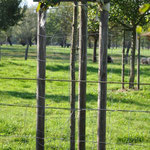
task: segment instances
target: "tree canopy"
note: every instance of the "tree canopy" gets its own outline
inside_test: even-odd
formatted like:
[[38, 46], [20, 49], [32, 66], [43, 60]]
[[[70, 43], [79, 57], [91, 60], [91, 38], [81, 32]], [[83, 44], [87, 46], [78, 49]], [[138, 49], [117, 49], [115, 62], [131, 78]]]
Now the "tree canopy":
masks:
[[124, 0], [119, 1], [117, 0], [111, 0], [111, 4], [110, 19], [111, 20], [114, 22], [116, 22], [124, 26], [125, 28], [130, 29], [134, 28], [138, 25], [140, 25], [142, 26], [149, 22], [148, 16], [150, 13], [147, 11], [145, 11], [142, 15], [139, 11], [141, 5], [149, 3], [149, 0], [130, 0], [132, 1]]
[[22, 7], [21, 4], [22, 0], [0, 0], [0, 30], [6, 30], [11, 26], [13, 26], [22, 18], [26, 8], [26, 6]]

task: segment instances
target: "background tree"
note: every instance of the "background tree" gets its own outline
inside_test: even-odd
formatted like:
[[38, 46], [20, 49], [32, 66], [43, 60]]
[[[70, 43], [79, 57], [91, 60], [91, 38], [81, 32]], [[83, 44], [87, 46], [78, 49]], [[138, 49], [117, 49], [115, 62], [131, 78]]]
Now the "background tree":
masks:
[[93, 57], [93, 62], [96, 62], [97, 60], [96, 52], [98, 39], [99, 37], [99, 18], [100, 14], [99, 13], [97, 4], [92, 3], [91, 2], [89, 6], [88, 4], [88, 31], [89, 39], [91, 36], [94, 41]]
[[13, 26], [18, 23], [18, 21], [22, 18], [26, 8], [25, 4], [22, 8], [21, 5], [22, 0], [0, 0], [0, 30], [6, 30], [11, 26]]
[[61, 5], [57, 6], [60, 8], [50, 8], [47, 17], [47, 24], [46, 28], [47, 32], [47, 35], [51, 35], [52, 37], [47, 39], [47, 42], [50, 44], [58, 44], [64, 47], [66, 46], [67, 42], [70, 43], [70, 38], [71, 34], [72, 26], [73, 7], [72, 3], [67, 3], [67, 7], [65, 3], [61, 3]]
[[140, 6], [146, 3], [149, 3], [149, 0], [130, 0], [132, 1], [124, 0], [120, 1], [116, 0], [112, 0], [111, 3], [111, 5], [110, 18], [112, 21], [122, 25], [125, 28], [131, 31], [132, 33], [132, 46], [131, 59], [130, 76], [129, 83], [130, 81], [129, 88], [134, 88], [135, 69], [135, 59], [136, 41], [136, 27], [139, 25], [143, 26], [143, 25], [147, 24], [149, 20], [148, 21], [147, 17], [149, 14], [149, 12], [146, 12], [142, 14], [140, 14], [139, 10]]
[[30, 46], [32, 46], [33, 42], [36, 42], [37, 28], [37, 16], [35, 10], [35, 8], [33, 7], [31, 7], [27, 9], [24, 15], [23, 20], [18, 23], [18, 25], [13, 28], [13, 33], [15, 38], [17, 39], [19, 43], [23, 45], [27, 45], [25, 53], [25, 60], [27, 60], [28, 52], [29, 45]]

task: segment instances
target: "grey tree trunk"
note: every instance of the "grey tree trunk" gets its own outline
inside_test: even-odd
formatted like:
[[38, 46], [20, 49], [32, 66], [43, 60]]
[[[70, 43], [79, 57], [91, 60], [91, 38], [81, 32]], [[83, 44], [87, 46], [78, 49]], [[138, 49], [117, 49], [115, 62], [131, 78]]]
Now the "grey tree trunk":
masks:
[[78, 117], [79, 117], [78, 124], [78, 149], [80, 150], [84, 150], [86, 149], [85, 145], [85, 141], [86, 137], [85, 138], [86, 120], [86, 85], [86, 81], [87, 63], [87, 0], [81, 0], [80, 13], [80, 23], [79, 40], [79, 82], [79, 87], [78, 106], [79, 110]]
[[138, 41], [138, 51], [137, 64], [137, 89], [140, 90], [140, 54], [141, 40], [140, 36], [139, 34]]
[[[37, 84], [37, 119], [36, 136], [36, 150], [44, 150], [44, 134], [45, 116], [45, 82], [46, 58], [46, 36], [45, 38], [46, 33], [45, 28], [46, 16], [46, 12], [39, 11], [38, 14], [38, 28], [37, 33], [38, 37], [37, 42], [37, 58], [38, 62], [37, 67], [37, 79], [38, 77]], [[41, 35], [43, 36], [40, 36]]]
[[27, 46], [25, 52], [25, 60], [29, 59], [28, 58], [28, 54], [29, 46], [29, 42], [27, 40]]
[[107, 91], [107, 83], [103, 83], [107, 81], [107, 50], [108, 44], [107, 46], [108, 32], [108, 20], [109, 12], [105, 10], [104, 9], [101, 13], [101, 16], [99, 30], [99, 69], [98, 74], [99, 78], [98, 91], [98, 125], [97, 142], [97, 150], [105, 150], [106, 148], [106, 109]]
[[71, 84], [70, 98], [71, 108], [71, 123], [70, 130], [71, 128], [70, 137], [70, 150], [75, 150], [75, 121], [76, 123], [75, 118], [75, 106], [76, 94], [75, 89], [76, 85], [75, 78], [75, 61], [76, 57], [77, 41], [77, 27], [78, 23], [77, 25], [78, 9], [78, 2], [76, 1], [73, 3], [75, 4], [73, 12], [74, 12], [73, 17], [72, 35], [72, 43], [70, 59], [70, 65], [71, 81], [72, 81]]
[[129, 51], [131, 47], [131, 42], [129, 40], [126, 53], [125, 60], [125, 62], [128, 63], [128, 59]]
[[124, 83], [125, 79], [124, 81], [125, 75], [125, 30], [124, 28], [123, 40], [123, 44], [122, 57], [122, 89], [124, 89]]
[[130, 72], [129, 87], [131, 89], [135, 88], [134, 87], [135, 72], [135, 57], [136, 43], [136, 28], [133, 29], [132, 38], [132, 49], [131, 53], [130, 68]]
[[96, 50], [97, 48], [97, 43], [98, 39], [96, 37], [94, 40], [94, 44], [93, 57], [93, 62], [96, 62], [97, 60]]

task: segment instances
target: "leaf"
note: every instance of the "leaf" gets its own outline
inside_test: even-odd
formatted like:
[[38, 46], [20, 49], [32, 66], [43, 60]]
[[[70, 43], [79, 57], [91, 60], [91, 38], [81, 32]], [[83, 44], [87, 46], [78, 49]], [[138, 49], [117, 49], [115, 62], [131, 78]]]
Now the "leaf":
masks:
[[139, 12], [142, 14], [143, 14], [150, 9], [150, 4], [144, 4], [143, 6], [139, 8]]
[[142, 27], [141, 26], [137, 26], [136, 31], [139, 35], [142, 31]]
[[148, 29], [148, 32], [150, 32], [150, 26]]
[[41, 6], [42, 3], [40, 2], [39, 1], [36, 11], [37, 12], [40, 10]]

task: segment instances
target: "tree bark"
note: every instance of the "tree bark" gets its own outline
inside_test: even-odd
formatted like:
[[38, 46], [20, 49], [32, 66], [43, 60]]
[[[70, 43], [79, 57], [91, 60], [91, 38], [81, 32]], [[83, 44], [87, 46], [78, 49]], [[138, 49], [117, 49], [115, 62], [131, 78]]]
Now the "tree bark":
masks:
[[93, 62], [97, 62], [97, 53], [96, 55], [97, 43], [98, 39], [96, 37], [94, 40], [94, 44], [93, 57]]
[[105, 150], [106, 148], [106, 109], [107, 91], [107, 83], [101, 83], [107, 81], [107, 50], [108, 28], [108, 20], [109, 12], [105, 10], [104, 9], [101, 13], [101, 16], [99, 30], [99, 68], [98, 75], [99, 79], [98, 90], [98, 126], [97, 143], [97, 150]]
[[135, 57], [136, 43], [136, 28], [134, 28], [132, 32], [132, 45], [131, 58], [130, 63], [131, 61], [130, 66], [130, 72], [129, 87], [131, 89], [135, 88], [134, 87], [135, 72]]
[[37, 36], [38, 34], [37, 45], [37, 58], [38, 62], [37, 67], [37, 102], [37, 119], [36, 136], [36, 150], [44, 150], [44, 135], [45, 117], [45, 82], [46, 64], [46, 29], [45, 25], [46, 21], [46, 12], [40, 11], [38, 13], [38, 30]]
[[78, 135], [78, 149], [80, 150], [84, 150], [86, 149], [85, 144], [85, 139], [86, 139], [85, 135], [86, 131], [85, 132], [86, 126], [86, 91], [86, 81], [87, 63], [87, 0], [81, 0], [80, 13], [80, 23], [79, 40], [79, 82], [79, 88], [78, 105], [79, 111], [78, 116], [79, 114], [78, 127], [79, 128]]
[[71, 110], [71, 121], [70, 130], [71, 128], [70, 137], [70, 150], [75, 150], [75, 121], [76, 123], [75, 118], [75, 106], [76, 94], [75, 89], [76, 85], [75, 78], [75, 61], [76, 57], [77, 41], [77, 28], [78, 22], [77, 24], [78, 10], [78, 3], [76, 0], [74, 3], [75, 6], [74, 7], [73, 13], [74, 11], [73, 18], [72, 35], [72, 43], [70, 59], [70, 65], [71, 81], [72, 81], [71, 84], [70, 98]]

